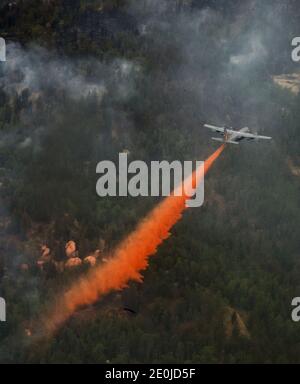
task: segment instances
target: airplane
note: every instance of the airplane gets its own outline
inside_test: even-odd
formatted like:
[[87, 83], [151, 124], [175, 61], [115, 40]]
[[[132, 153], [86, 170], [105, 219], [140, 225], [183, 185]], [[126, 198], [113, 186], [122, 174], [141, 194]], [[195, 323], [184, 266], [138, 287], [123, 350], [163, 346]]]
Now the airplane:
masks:
[[237, 131], [227, 127], [218, 127], [213, 125], [205, 124], [203, 126], [214, 131], [222, 135], [224, 139], [212, 137], [214, 138], [211, 139], [215, 141], [221, 142], [238, 145], [240, 141], [245, 140], [270, 140], [273, 138], [265, 136], [262, 136], [255, 134], [250, 133], [249, 127], [245, 127]]

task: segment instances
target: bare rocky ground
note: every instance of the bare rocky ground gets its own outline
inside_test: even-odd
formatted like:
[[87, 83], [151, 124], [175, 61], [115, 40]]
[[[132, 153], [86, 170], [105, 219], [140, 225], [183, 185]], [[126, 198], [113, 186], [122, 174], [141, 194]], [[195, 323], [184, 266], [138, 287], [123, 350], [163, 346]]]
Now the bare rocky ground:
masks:
[[293, 93], [293, 94], [298, 95], [300, 91], [300, 73], [293, 73], [289, 74], [284, 74], [276, 76], [273, 76], [273, 81], [282, 88], [286, 89]]

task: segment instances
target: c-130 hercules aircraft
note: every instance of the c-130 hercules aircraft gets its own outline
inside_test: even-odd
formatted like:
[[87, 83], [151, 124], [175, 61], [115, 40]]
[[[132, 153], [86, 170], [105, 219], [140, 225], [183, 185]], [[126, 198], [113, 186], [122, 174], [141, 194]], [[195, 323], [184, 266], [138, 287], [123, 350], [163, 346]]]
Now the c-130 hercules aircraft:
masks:
[[238, 145], [240, 141], [245, 140], [270, 140], [273, 138], [265, 136], [262, 136], [255, 134], [250, 133], [249, 127], [245, 127], [237, 131], [230, 129], [232, 128], [213, 126], [215, 125], [204, 124], [204, 128], [205, 127], [209, 129], [222, 135], [224, 139], [220, 138], [217, 138], [213, 137], [212, 140], [220, 142]]

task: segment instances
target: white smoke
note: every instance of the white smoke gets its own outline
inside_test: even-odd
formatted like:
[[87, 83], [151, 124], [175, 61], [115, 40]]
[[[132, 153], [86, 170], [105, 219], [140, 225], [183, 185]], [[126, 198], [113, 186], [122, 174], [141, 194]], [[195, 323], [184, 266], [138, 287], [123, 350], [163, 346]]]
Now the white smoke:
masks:
[[267, 57], [268, 53], [266, 48], [263, 44], [260, 36], [254, 33], [249, 39], [249, 40], [244, 43], [243, 48], [243, 53], [238, 54], [234, 55], [231, 55], [230, 59], [230, 63], [237, 66], [246, 66], [265, 59]]
[[78, 69], [70, 60], [60, 59], [48, 53], [45, 49], [38, 47], [34, 47], [28, 50], [24, 49], [17, 44], [9, 44], [8, 51], [7, 65], [0, 85], [7, 93], [14, 92], [20, 94], [27, 89], [32, 93], [40, 93], [47, 89], [64, 90], [68, 97], [77, 100], [82, 97], [86, 97], [91, 94], [95, 94], [101, 100], [105, 94], [106, 90], [105, 86], [102, 81], [87, 81], [80, 73]]
[[[78, 100], [93, 95], [101, 102], [104, 96], [109, 92], [113, 90], [115, 97], [125, 98], [130, 96], [134, 88], [134, 81], [138, 75], [141, 67], [136, 63], [131, 62], [125, 59], [115, 60], [112, 63], [104, 64], [94, 58], [80, 59], [60, 58], [57, 54], [48, 52], [46, 49], [36, 46], [26, 49], [17, 44], [9, 44], [7, 62], [4, 75], [0, 80], [0, 87], [9, 94], [17, 93], [19, 95], [25, 90], [29, 90], [30, 94], [40, 95], [47, 90], [62, 91], [69, 99]], [[115, 79], [114, 86], [108, 89], [113, 79]], [[126, 87], [127, 91], [123, 91]]]

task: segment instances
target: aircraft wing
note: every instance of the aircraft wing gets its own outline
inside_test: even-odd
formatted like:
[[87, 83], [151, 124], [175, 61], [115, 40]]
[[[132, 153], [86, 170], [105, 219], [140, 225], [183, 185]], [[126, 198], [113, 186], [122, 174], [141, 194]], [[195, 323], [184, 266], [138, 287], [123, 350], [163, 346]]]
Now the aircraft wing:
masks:
[[251, 139], [258, 139], [271, 140], [272, 138], [270, 137], [257, 135], [246, 132], [236, 131], [232, 130], [228, 130], [226, 131], [230, 134], [238, 135], [240, 137]]
[[219, 127], [207, 124], [204, 124], [204, 128], [205, 127], [214, 131], [214, 132], [223, 133], [224, 133], [225, 129], [224, 127]]

